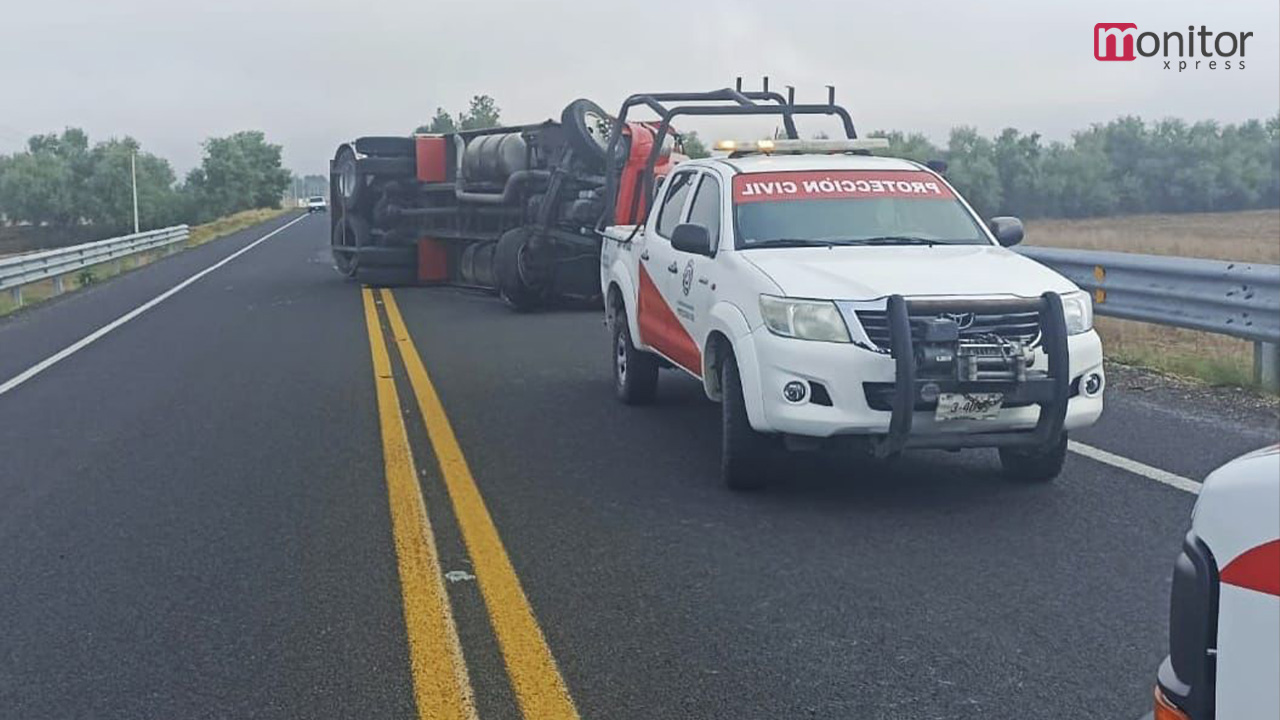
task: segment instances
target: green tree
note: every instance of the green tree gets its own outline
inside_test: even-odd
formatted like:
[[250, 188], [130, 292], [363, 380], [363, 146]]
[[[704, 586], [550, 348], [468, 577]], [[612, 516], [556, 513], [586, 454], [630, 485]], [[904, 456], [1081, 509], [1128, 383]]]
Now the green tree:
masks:
[[420, 126], [416, 129], [415, 133], [442, 134], [457, 132], [457, 126], [452, 116], [442, 107], [437, 107], [436, 113], [429, 124]]
[[500, 110], [497, 106], [495, 100], [490, 96], [482, 94], [473, 97], [467, 111], [459, 115], [459, 129], [464, 130], [472, 130], [496, 127], [500, 125]]
[[996, 213], [1000, 209], [1003, 197], [1001, 181], [995, 162], [994, 145], [990, 140], [979, 135], [975, 128], [962, 126], [952, 129], [948, 143], [947, 158], [948, 166], [947, 175], [948, 181], [955, 185], [979, 214], [986, 216]]
[[93, 150], [93, 171], [86, 184], [88, 198], [85, 204], [87, 218], [107, 234], [130, 232], [133, 226], [133, 201], [131, 161], [136, 163], [139, 223], [143, 231], [176, 224], [182, 220], [183, 211], [178, 194], [174, 187], [175, 175], [168, 161], [149, 153], [141, 152], [137, 141], [128, 137], [121, 140], [115, 139], [96, 145]]
[[243, 131], [223, 138], [211, 138], [204, 143], [204, 155], [201, 166], [192, 170], [187, 177], [186, 185], [198, 220], [205, 220], [249, 209], [273, 207], [277, 206], [290, 181], [290, 172], [281, 167], [281, 146], [267, 142], [261, 131]]
[[710, 153], [696, 131], [691, 131], [682, 135], [682, 145], [684, 154], [693, 159], [710, 157]]
[[882, 131], [874, 131], [869, 137], [878, 138], [886, 138], [889, 142], [889, 147], [885, 154], [894, 157], [900, 157], [909, 159], [919, 162], [942, 159], [945, 154], [922, 134], [914, 133], [907, 135], [899, 131]]
[[28, 140], [26, 151], [12, 156], [6, 161], [6, 170], [0, 178], [0, 204], [9, 220], [65, 226], [77, 224], [85, 218], [87, 195], [84, 185], [92, 171], [92, 159], [89, 152], [87, 135], [80, 129], [68, 128], [61, 134], [35, 135]]

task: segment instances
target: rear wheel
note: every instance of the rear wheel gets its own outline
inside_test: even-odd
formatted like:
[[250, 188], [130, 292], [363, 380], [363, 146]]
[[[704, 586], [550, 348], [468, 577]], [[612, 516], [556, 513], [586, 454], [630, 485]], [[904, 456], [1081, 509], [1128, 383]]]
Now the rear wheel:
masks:
[[721, 364], [720, 374], [722, 387], [722, 447], [721, 472], [723, 481], [731, 490], [755, 490], [767, 485], [771, 451], [769, 436], [758, 432], [751, 427], [745, 407], [744, 392], [736, 359], [732, 353], [727, 353]]
[[620, 401], [629, 405], [639, 405], [652, 403], [656, 396], [659, 370], [658, 358], [654, 355], [637, 349], [633, 344], [625, 312], [620, 310], [613, 323], [613, 374], [615, 394]]
[[493, 262], [498, 288], [503, 299], [517, 310], [526, 311], [535, 309], [544, 303], [547, 298], [550, 283], [545, 271], [537, 267], [531, 247], [533, 233], [525, 228], [515, 228], [504, 233], [499, 240], [494, 255]]
[[368, 194], [367, 180], [359, 171], [355, 150], [350, 145], [344, 145], [339, 150], [334, 161], [334, 172], [336, 176], [338, 194], [342, 202], [343, 208], [348, 211], [356, 210], [367, 204], [365, 199]]
[[343, 213], [332, 226], [331, 235], [331, 251], [336, 269], [345, 277], [354, 277], [358, 266], [359, 249], [368, 245], [370, 234], [368, 223], [358, 216]]
[[998, 450], [1004, 476], [1011, 481], [1025, 483], [1040, 483], [1052, 481], [1059, 475], [1064, 465], [1067, 448], [1067, 437], [1065, 431], [1055, 439], [1041, 445], [1026, 447], [1003, 447]]

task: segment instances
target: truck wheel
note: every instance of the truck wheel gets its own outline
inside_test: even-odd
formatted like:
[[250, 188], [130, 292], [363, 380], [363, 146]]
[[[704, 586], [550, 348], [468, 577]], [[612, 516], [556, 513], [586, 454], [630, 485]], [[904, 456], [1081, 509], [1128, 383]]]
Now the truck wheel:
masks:
[[368, 245], [370, 234], [368, 224], [360, 217], [344, 213], [333, 226], [331, 233], [331, 250], [336, 269], [345, 277], [354, 277], [359, 263], [359, 249]]
[[1040, 483], [1052, 481], [1059, 475], [1064, 465], [1067, 448], [1067, 433], [1061, 433], [1057, 439], [1039, 446], [1025, 447], [1003, 447], [998, 450], [1004, 476], [1011, 481], [1026, 483]]
[[521, 311], [529, 311], [537, 308], [545, 301], [547, 294], [546, 290], [547, 282], [536, 273], [530, 262], [530, 242], [534, 235], [526, 228], [515, 228], [504, 233], [498, 241], [493, 261], [498, 288], [503, 299], [514, 308]]
[[355, 150], [349, 145], [344, 145], [339, 150], [334, 161], [333, 171], [337, 179], [337, 189], [344, 208], [349, 211], [358, 209], [365, 200], [365, 196], [369, 194], [366, 179], [359, 171]]
[[659, 368], [658, 358], [654, 355], [637, 349], [632, 341], [625, 312], [620, 312], [613, 322], [613, 375], [615, 394], [620, 401], [629, 405], [642, 405], [652, 403], [656, 396]]
[[415, 140], [411, 137], [399, 137], [373, 136], [357, 138], [354, 142], [354, 147], [360, 153], [368, 156], [387, 157], [413, 157], [415, 153]]
[[578, 156], [596, 164], [604, 165], [609, 141], [608, 135], [612, 128], [613, 119], [598, 104], [586, 99], [577, 99], [566, 106], [562, 113], [561, 122], [571, 146]]
[[742, 384], [736, 360], [732, 353], [728, 353], [722, 362], [720, 372], [722, 392], [722, 448], [721, 471], [724, 482], [731, 490], [753, 490], [766, 486], [768, 479], [770, 448], [768, 444], [769, 437], [754, 430], [750, 425], [746, 410]]

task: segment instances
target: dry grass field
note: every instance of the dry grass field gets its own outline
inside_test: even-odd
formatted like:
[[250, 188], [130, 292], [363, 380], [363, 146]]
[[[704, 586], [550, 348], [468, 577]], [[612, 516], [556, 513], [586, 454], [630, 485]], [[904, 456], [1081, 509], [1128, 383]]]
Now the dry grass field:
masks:
[[[1029, 245], [1192, 257], [1273, 264], [1280, 264], [1280, 211], [1274, 210], [1240, 212], [1137, 216], [1075, 220], [1046, 220], [1027, 222], [1027, 241]], [[1101, 317], [1096, 323], [1109, 359], [1198, 379], [1212, 384], [1248, 386], [1252, 383], [1253, 343], [1224, 336]]]

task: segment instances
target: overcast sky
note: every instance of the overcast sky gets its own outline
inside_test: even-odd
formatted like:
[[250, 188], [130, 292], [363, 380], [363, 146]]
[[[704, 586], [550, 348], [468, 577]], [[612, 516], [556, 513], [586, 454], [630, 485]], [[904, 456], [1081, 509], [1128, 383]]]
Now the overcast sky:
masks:
[[[989, 134], [1009, 125], [1063, 139], [1073, 130], [1123, 114], [1231, 121], [1274, 115], [1280, 107], [1280, 1], [1132, 0], [1052, 2], [993, 0], [988, 2], [683, 0], [675, 2], [471, 0], [0, 0], [0, 62], [5, 78], [0, 114], [0, 153], [18, 149], [28, 135], [79, 125], [95, 140], [128, 134], [184, 171], [198, 162], [203, 138], [257, 128], [285, 147], [285, 163], [299, 173], [323, 172], [337, 142], [364, 134], [408, 134], [440, 105], [457, 112], [477, 92], [495, 96], [508, 123], [529, 123], [558, 115], [565, 102], [583, 95], [612, 111], [629, 92], [723, 88], [741, 74], [754, 83], [767, 72], [776, 87], [793, 83], [802, 99], [821, 100], [825, 84], [834, 84], [860, 128], [916, 129], [942, 141], [951, 125], [970, 124]], [[1096, 22], [1134, 22], [1141, 31], [1185, 30], [1190, 23], [1217, 31], [1251, 31], [1244, 70], [1165, 71], [1156, 59], [1107, 64], [1093, 59], [1092, 28]], [[721, 123], [693, 125], [706, 136], [749, 136], [759, 128]]]

